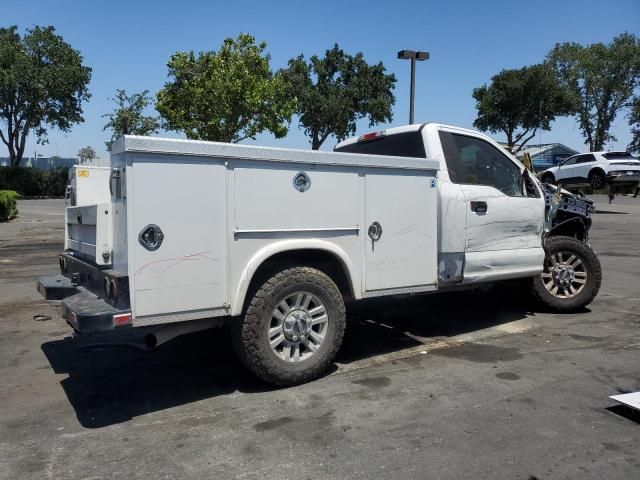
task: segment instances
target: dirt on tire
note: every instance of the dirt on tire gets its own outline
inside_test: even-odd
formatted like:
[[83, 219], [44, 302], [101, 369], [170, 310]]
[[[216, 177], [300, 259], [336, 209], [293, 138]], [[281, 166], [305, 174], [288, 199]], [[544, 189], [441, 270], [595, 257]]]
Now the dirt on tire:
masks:
[[[342, 343], [346, 321], [346, 314], [343, 298], [338, 288], [331, 278], [320, 270], [310, 267], [300, 266], [286, 269], [277, 273], [263, 283], [251, 300], [242, 319], [237, 321], [232, 327], [232, 332], [234, 347], [242, 363], [257, 376], [267, 382], [281, 386], [295, 385], [310, 381], [322, 374], [335, 357]], [[320, 298], [326, 307], [329, 320], [328, 331], [325, 338], [318, 351], [309, 358], [298, 362], [287, 362], [277, 357], [269, 345], [268, 330], [273, 309], [287, 295], [297, 290], [309, 291]]]

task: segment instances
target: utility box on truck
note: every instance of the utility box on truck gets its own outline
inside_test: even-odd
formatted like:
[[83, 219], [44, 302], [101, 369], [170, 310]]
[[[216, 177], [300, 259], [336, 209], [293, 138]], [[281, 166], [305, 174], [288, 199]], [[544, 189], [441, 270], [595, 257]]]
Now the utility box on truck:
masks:
[[492, 140], [477, 132], [439, 124], [422, 124], [376, 132], [340, 143], [333, 152], [270, 148], [209, 142], [126, 136], [113, 143], [109, 173], [96, 187], [94, 202], [67, 206], [65, 251], [60, 257], [61, 276], [40, 278], [37, 289], [48, 299], [62, 299], [63, 317], [79, 334], [134, 327], [148, 328], [151, 346], [183, 333], [205, 329], [224, 321], [230, 323], [235, 347], [242, 361], [261, 378], [277, 384], [294, 384], [316, 377], [331, 362], [340, 346], [346, 324], [345, 301], [373, 297], [469, 288], [479, 283], [518, 278], [534, 278], [538, 289], [560, 308], [577, 308], [591, 301], [599, 286], [598, 273], [585, 270], [592, 259], [584, 243], [589, 224], [589, 203], [573, 198], [565, 205], [559, 229], [579, 239], [557, 243], [563, 250], [553, 263], [545, 263], [544, 239], [556, 227], [545, 215], [545, 197], [552, 197], [517, 161]]
[[[433, 289], [437, 282], [437, 241], [433, 233], [437, 227], [436, 162], [422, 160], [274, 149], [138, 137], [126, 137], [114, 145], [112, 158], [114, 173], [119, 172], [120, 195], [113, 198], [114, 271], [128, 274], [133, 326], [216, 316], [241, 314], [246, 293], [254, 272], [267, 259], [277, 253], [304, 249], [329, 252], [349, 267], [348, 281], [356, 297], [377, 295], [388, 290], [415, 291]], [[378, 224], [380, 239], [372, 240], [367, 234], [367, 229]], [[150, 244], [147, 240], [147, 233], [156, 239]]]

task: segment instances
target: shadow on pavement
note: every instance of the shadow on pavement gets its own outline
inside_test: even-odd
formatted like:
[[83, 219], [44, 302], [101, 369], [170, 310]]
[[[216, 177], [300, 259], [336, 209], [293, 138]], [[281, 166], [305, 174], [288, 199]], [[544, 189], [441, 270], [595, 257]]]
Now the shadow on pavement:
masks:
[[[237, 391], [252, 393], [268, 391], [273, 389], [250, 374], [237, 360], [232, 348], [228, 330], [223, 328], [178, 337], [155, 351], [143, 351], [124, 345], [97, 345], [90, 348], [79, 348], [84, 340], [71, 338], [43, 343], [42, 349], [56, 373], [68, 374], [61, 384], [81, 424], [88, 428], [98, 428], [127, 421], [137, 416]], [[364, 301], [350, 305], [348, 309], [348, 325], [342, 349], [336, 361], [344, 364], [387, 353], [398, 351], [425, 343], [525, 318], [530, 310], [529, 296], [515, 285], [505, 285], [487, 292], [444, 294]], [[334, 365], [329, 373], [338, 369]]]

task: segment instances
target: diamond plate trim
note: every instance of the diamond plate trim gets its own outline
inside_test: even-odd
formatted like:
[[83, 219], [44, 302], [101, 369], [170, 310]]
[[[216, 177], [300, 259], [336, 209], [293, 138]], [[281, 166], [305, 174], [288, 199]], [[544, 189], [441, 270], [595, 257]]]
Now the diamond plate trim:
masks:
[[180, 322], [207, 318], [211, 318], [225, 316], [229, 315], [231, 309], [227, 308], [221, 308], [217, 309], [210, 309], [186, 312], [162, 314], [158, 315], [153, 315], [141, 317], [135, 317], [133, 321], [133, 327], [139, 327]]
[[408, 287], [400, 288], [390, 289], [371, 291], [364, 292], [362, 296], [364, 298], [368, 298], [384, 296], [389, 295], [396, 295], [417, 293], [428, 292], [437, 290], [437, 285], [425, 285], [423, 286]]

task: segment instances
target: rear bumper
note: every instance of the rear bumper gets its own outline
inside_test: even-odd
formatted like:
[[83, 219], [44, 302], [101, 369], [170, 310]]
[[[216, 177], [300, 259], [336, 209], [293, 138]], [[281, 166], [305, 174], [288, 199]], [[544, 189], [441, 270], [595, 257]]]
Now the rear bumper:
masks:
[[607, 179], [609, 183], [635, 183], [640, 182], [640, 171], [631, 171], [623, 173], [615, 174], [608, 174]]
[[78, 293], [68, 297], [63, 300], [61, 306], [61, 315], [74, 330], [79, 333], [92, 333], [106, 331], [127, 326], [131, 326], [131, 311], [118, 310], [99, 297], [82, 287], [78, 287]]
[[119, 309], [110, 304], [105, 300], [81, 286], [74, 286], [70, 279], [62, 275], [40, 277], [37, 282], [37, 291], [47, 300], [61, 300], [61, 315], [74, 330], [79, 333], [91, 333], [107, 331], [116, 328], [130, 327], [132, 318], [130, 309]]

